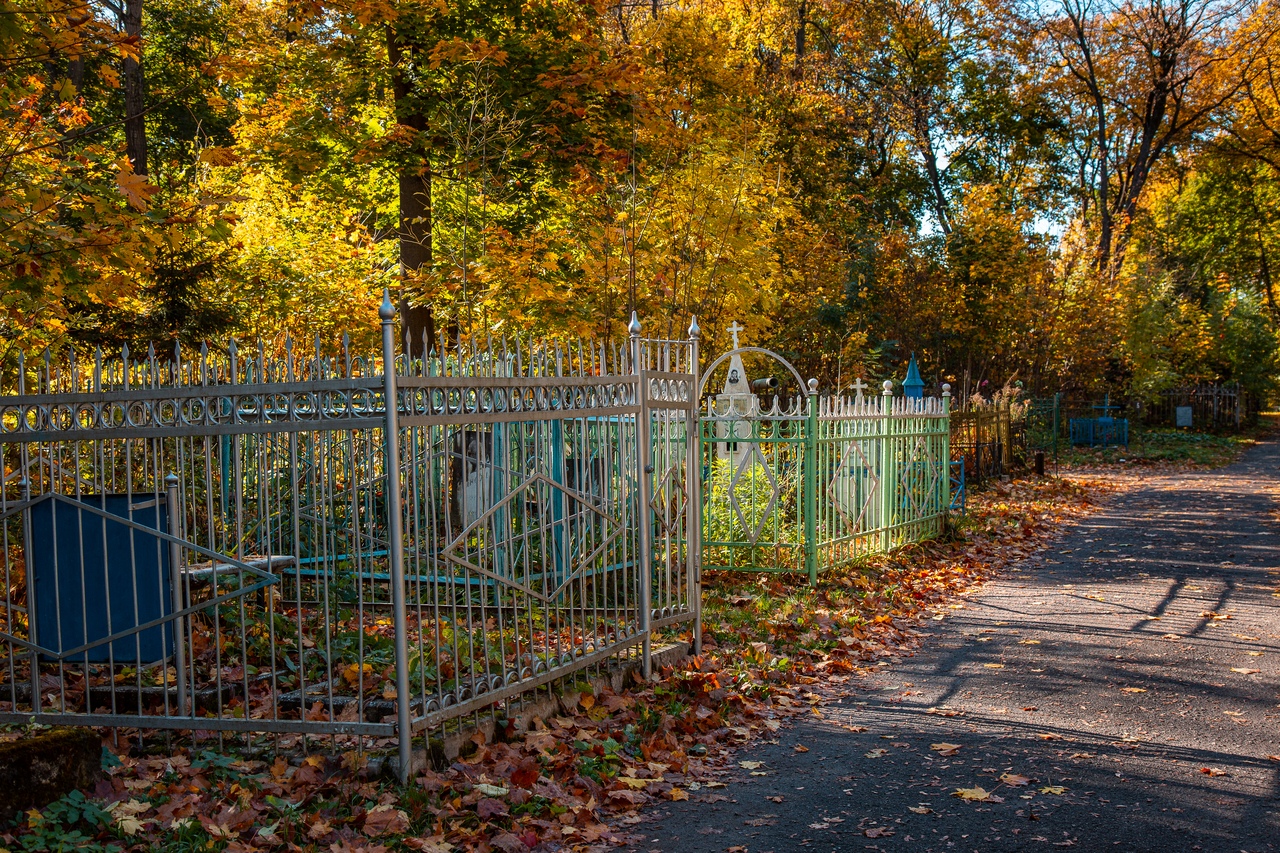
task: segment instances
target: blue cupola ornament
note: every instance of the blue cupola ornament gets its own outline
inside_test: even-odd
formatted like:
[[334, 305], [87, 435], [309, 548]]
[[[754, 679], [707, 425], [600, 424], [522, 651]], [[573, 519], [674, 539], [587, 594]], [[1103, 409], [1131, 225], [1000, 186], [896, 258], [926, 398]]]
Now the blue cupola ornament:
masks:
[[905, 397], [919, 399], [923, 398], [924, 383], [921, 378], [914, 353], [912, 353], [903, 385]]

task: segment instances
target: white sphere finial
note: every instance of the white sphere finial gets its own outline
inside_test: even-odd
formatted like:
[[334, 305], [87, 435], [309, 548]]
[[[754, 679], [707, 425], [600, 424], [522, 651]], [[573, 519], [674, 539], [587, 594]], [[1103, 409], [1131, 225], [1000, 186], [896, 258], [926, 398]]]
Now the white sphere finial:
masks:
[[891, 396], [893, 393], [893, 384], [894, 384], [892, 380], [887, 379], [882, 383], [883, 393], [886, 396]]
[[942, 388], [942, 393], [943, 397], [951, 397], [951, 385], [948, 383], [943, 383]]

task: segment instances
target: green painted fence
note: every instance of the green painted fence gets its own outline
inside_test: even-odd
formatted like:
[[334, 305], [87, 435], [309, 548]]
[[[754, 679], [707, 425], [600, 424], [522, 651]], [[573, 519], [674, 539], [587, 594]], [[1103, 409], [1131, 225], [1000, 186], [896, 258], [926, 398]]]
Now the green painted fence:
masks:
[[702, 530], [702, 568], [707, 569], [803, 572], [814, 582], [820, 571], [856, 563], [865, 556], [938, 535], [942, 531], [949, 502], [949, 389], [939, 398], [894, 397], [889, 390], [877, 397], [844, 397], [819, 395], [811, 382], [809, 393], [784, 401], [775, 397], [771, 408], [756, 414], [718, 407], [711, 399], [700, 422], [703, 487]]

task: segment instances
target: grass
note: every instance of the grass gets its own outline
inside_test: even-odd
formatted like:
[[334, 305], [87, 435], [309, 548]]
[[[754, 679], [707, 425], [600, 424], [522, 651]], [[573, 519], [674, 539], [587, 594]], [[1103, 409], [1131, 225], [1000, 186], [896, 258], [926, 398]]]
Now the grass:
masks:
[[1208, 434], [1170, 428], [1145, 429], [1140, 427], [1131, 430], [1129, 446], [1100, 448], [1074, 447], [1062, 449], [1059, 459], [1060, 464], [1067, 466], [1083, 466], [1129, 464], [1180, 464], [1198, 468], [1214, 468], [1224, 466], [1236, 460], [1243, 451], [1277, 426], [1268, 419], [1262, 419], [1256, 427], [1242, 429], [1239, 433]]

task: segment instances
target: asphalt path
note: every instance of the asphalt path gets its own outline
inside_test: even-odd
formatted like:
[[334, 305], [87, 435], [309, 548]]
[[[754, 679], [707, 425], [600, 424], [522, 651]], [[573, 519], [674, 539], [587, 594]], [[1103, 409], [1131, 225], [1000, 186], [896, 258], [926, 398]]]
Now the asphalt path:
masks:
[[[947, 851], [1244, 851], [1280, 851], [1280, 758], [1280, 708], [1280, 444], [1272, 439], [1249, 450], [1239, 462], [1225, 469], [1148, 477], [1127, 489], [1039, 554], [989, 584], [931, 627], [918, 653], [838, 686], [821, 712], [782, 728], [776, 741], [750, 744], [734, 757], [760, 766], [737, 767], [728, 787], [696, 790], [687, 802], [668, 803], [632, 829], [636, 851]], [[953, 792], [977, 787], [999, 799], [968, 801]]]

